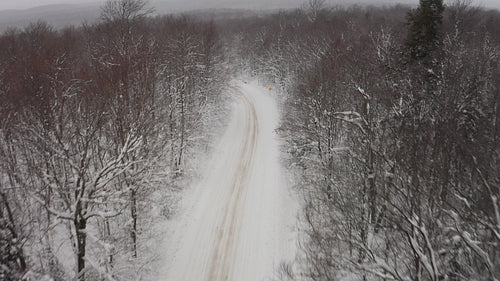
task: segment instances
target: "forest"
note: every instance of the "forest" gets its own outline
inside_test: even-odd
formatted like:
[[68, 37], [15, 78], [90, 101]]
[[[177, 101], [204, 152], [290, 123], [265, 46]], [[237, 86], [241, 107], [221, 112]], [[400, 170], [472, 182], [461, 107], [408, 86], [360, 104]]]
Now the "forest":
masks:
[[295, 259], [280, 264], [275, 281], [380, 280], [416, 281], [461, 280], [500, 280], [500, 11], [481, 8], [466, 0], [420, 0], [419, 6], [330, 6], [322, 0], [309, 0], [300, 8], [285, 10], [211, 17], [200, 14], [156, 15], [144, 0], [109, 0], [102, 8], [99, 22], [57, 29], [39, 20], [22, 29], [11, 29], [0, 35], [0, 280], [86, 281], [109, 280], [156, 280], [155, 227], [175, 212], [175, 199], [187, 178], [194, 176], [192, 157], [216, 138], [214, 126], [223, 126], [231, 96], [227, 95], [228, 82], [239, 77], [254, 77], [276, 89], [282, 123], [276, 132], [282, 140], [283, 167], [294, 177], [293, 191], [300, 199], [302, 208], [297, 219], [298, 249]]

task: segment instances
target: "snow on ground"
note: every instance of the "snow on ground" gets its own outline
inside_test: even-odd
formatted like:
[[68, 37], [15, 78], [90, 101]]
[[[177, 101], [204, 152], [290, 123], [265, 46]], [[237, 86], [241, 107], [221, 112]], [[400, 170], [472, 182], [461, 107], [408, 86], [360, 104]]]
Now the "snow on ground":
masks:
[[282, 261], [293, 259], [296, 247], [293, 230], [295, 222], [296, 206], [284, 179], [280, 164], [279, 141], [274, 131], [277, 127], [279, 122], [278, 110], [270, 90], [259, 86], [257, 82], [246, 83], [235, 81], [230, 88], [234, 101], [230, 122], [213, 153], [212, 158], [205, 167], [205, 172], [201, 181], [186, 191], [180, 212], [170, 220], [164, 243], [164, 265], [159, 271], [159, 280], [186, 281], [251, 281], [270, 280], [276, 276], [276, 271]]

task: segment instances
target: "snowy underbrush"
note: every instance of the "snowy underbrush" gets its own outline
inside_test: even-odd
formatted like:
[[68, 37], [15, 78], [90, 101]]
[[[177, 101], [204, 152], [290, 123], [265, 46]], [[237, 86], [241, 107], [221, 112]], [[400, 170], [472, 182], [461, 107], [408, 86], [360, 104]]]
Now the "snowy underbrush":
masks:
[[[220, 93], [213, 93], [214, 100], [200, 107], [201, 112], [197, 115], [202, 117], [186, 130], [185, 153], [181, 168], [172, 166], [172, 147], [168, 136], [163, 136], [166, 140], [164, 145], [157, 144], [155, 140], [145, 147], [151, 155], [140, 160], [141, 167], [126, 170], [131, 172], [130, 183], [119, 178], [111, 183], [118, 185], [122, 183], [123, 189], [103, 189], [106, 201], [99, 198], [93, 199], [92, 203], [102, 205], [102, 210], [96, 210], [95, 215], [87, 220], [84, 232], [86, 236], [85, 271], [85, 280], [131, 281], [136, 280], [157, 280], [158, 272], [164, 265], [166, 258], [164, 248], [165, 241], [171, 238], [172, 228], [181, 201], [191, 185], [198, 180], [216, 141], [221, 135], [228, 121], [231, 99], [226, 89], [219, 89]], [[45, 211], [45, 206], [40, 206], [39, 202], [28, 196], [23, 200], [32, 201], [24, 211], [23, 221], [31, 222], [26, 227], [26, 233], [21, 242], [25, 251], [29, 271], [23, 274], [26, 280], [68, 281], [79, 277], [75, 274], [77, 250], [74, 241], [76, 236], [71, 220], [55, 217], [51, 217], [44, 221], [35, 222]], [[137, 169], [137, 177], [133, 172]]]
[[[158, 179], [155, 183], [156, 187], [152, 189], [151, 193], [144, 197], [139, 207], [140, 219], [140, 233], [138, 237], [138, 252], [137, 257], [133, 257], [129, 254], [121, 257], [116, 263], [114, 271], [121, 274], [115, 274], [115, 280], [158, 280], [159, 272], [164, 268], [166, 261], [173, 257], [164, 256], [167, 252], [165, 246], [172, 237], [176, 227], [176, 219], [184, 197], [188, 195], [193, 184], [198, 181], [217, 140], [221, 135], [226, 125], [230, 108], [230, 100], [226, 90], [222, 90], [217, 101], [206, 104], [200, 122], [200, 126], [192, 130], [187, 140], [186, 154], [181, 173], [172, 170], [168, 162], [158, 166], [157, 172], [150, 174], [150, 179]], [[131, 221], [124, 221], [125, 228]], [[130, 246], [123, 245], [123, 249]]]
[[218, 140], [222, 135], [227, 124], [230, 121], [228, 117], [230, 113], [232, 100], [227, 87], [218, 92], [217, 100], [207, 104], [202, 115], [201, 125], [189, 136], [185, 160], [183, 166], [182, 173], [172, 173], [169, 181], [163, 188], [159, 189], [150, 196], [150, 200], [154, 201], [157, 207], [151, 214], [148, 219], [150, 223], [150, 227], [143, 240], [147, 241], [148, 247], [144, 251], [151, 256], [147, 265], [149, 269], [148, 277], [140, 280], [157, 280], [164, 270], [166, 265], [173, 257], [165, 254], [173, 252], [169, 249], [171, 246], [170, 240], [174, 237], [176, 232], [179, 227], [179, 216], [184, 215], [179, 213], [184, 201], [193, 191], [193, 185], [199, 181]]

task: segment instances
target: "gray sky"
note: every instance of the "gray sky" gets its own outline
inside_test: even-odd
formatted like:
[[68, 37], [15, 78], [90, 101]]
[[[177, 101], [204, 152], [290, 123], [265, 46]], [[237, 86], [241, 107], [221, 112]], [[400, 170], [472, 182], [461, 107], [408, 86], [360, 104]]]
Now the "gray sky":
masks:
[[54, 4], [70, 4], [93, 3], [104, 3], [106, 0], [0, 0], [0, 10], [11, 9], [24, 9], [31, 8], [39, 6]]
[[[13, 9], [23, 9], [52, 4], [89, 4], [87, 3], [102, 4], [107, 0], [0, 0], [0, 10]], [[178, 6], [184, 4], [188, 7], [197, 6], [198, 2], [202, 6], [213, 6], [220, 7], [230, 6], [241, 6], [241, 4], [248, 4], [258, 2], [254, 0], [150, 0], [151, 5], [154, 6], [155, 2], [159, 2], [170, 3], [174, 6]], [[366, 3], [377, 4], [381, 3], [385, 4], [398, 3], [416, 4], [419, 0], [348, 0], [340, 1], [330, 0], [327, 2], [341, 2]], [[492, 7], [500, 9], [500, 0], [475, 0], [473, 5], [479, 5], [485, 7]], [[279, 6], [286, 6], [286, 2], [293, 3], [292, 7], [296, 7], [296, 3], [305, 2], [305, 0], [301, 1], [291, 0], [272, 0], [266, 2], [274, 2], [279, 4]]]

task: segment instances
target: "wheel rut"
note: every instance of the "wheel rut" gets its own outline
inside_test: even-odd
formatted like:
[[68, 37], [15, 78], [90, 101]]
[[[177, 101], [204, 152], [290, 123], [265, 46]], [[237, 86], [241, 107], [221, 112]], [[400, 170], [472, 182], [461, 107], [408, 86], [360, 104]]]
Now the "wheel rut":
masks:
[[243, 144], [239, 154], [240, 154], [236, 172], [232, 177], [231, 188], [231, 194], [223, 210], [223, 216], [222, 223], [217, 226], [217, 231], [215, 245], [211, 257], [208, 274], [206, 281], [228, 281], [231, 275], [231, 264], [234, 260], [236, 255], [236, 248], [238, 237], [239, 229], [241, 225], [239, 220], [242, 215], [242, 198], [248, 186], [248, 182], [251, 172], [259, 132], [257, 114], [253, 104], [240, 89], [236, 88], [231, 88], [242, 100], [245, 105], [246, 117], [246, 134], [243, 140]]

